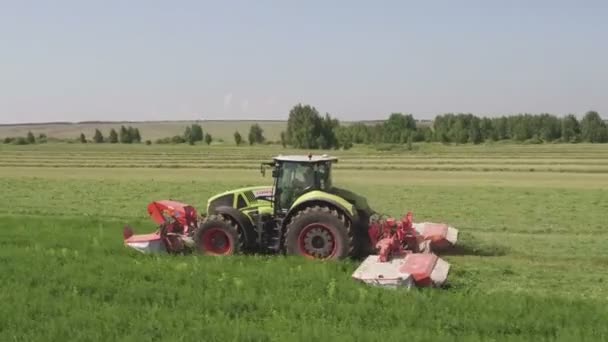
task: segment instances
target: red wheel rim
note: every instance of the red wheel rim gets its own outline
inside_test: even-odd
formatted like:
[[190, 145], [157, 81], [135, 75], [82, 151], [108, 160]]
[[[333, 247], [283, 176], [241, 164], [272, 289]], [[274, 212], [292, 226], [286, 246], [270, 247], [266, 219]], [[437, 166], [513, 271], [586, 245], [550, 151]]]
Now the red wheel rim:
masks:
[[232, 253], [232, 244], [229, 237], [227, 233], [222, 230], [218, 228], [211, 228], [204, 232], [201, 240], [201, 244], [203, 249], [207, 254], [220, 255], [226, 255]]
[[306, 257], [316, 259], [324, 259], [329, 258], [335, 255], [338, 247], [335, 234], [331, 230], [330, 228], [323, 224], [315, 223], [304, 227], [298, 237], [298, 244], [300, 251], [300, 253]]

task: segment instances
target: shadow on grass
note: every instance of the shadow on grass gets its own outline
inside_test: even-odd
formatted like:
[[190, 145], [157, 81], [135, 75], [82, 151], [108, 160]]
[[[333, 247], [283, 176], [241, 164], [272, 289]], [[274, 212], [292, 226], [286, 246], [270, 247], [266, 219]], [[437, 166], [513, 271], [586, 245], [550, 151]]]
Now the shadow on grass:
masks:
[[457, 245], [447, 250], [437, 253], [441, 255], [452, 256], [503, 256], [508, 254], [509, 248], [505, 246], [493, 244], [474, 244], [468, 241]]

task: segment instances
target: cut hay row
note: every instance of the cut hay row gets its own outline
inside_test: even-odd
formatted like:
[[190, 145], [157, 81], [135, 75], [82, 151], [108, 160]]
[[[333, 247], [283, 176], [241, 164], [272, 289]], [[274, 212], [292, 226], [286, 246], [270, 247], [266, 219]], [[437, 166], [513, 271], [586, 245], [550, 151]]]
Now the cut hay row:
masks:
[[[494, 172], [498, 171], [521, 172], [562, 172], [585, 173], [608, 173], [608, 167], [601, 165], [581, 165], [559, 166], [529, 165], [511, 165], [507, 164], [503, 165], [427, 165], [423, 164], [411, 165], [404, 165], [394, 164], [390, 165], [358, 164], [344, 164], [339, 166], [334, 167], [338, 170], [364, 170], [395, 171], [399, 170], [406, 171], [473, 171]], [[50, 163], [28, 162], [18, 163], [4, 162], [0, 163], [0, 167], [8, 168], [13, 167], [54, 168], [62, 168], [66, 167], [77, 168], [154, 168], [177, 169], [183, 168], [202, 169], [248, 169], [255, 170], [259, 169], [259, 164], [241, 164], [237, 163], [220, 165], [211, 163], [207, 164], [201, 163], [193, 163], [189, 164], [177, 163], [157, 163], [153, 162], [145, 163], [87, 163], [66, 161], [62, 163]]]
[[[305, 151], [291, 151], [273, 150], [266, 151], [244, 148], [239, 150], [227, 149], [215, 149], [205, 150], [199, 149], [185, 150], [170, 150], [153, 148], [152, 151], [126, 149], [122, 151], [118, 148], [112, 151], [103, 151], [94, 149], [90, 151], [82, 150], [48, 151], [43, 149], [37, 150], [26, 150], [0, 149], [0, 157], [5, 158], [37, 157], [56, 158], [60, 159], [89, 157], [90, 158], [125, 158], [152, 159], [161, 157], [174, 159], [187, 158], [203, 158], [209, 160], [225, 160], [227, 155], [237, 158], [260, 161], [267, 160], [278, 154], [305, 154]], [[563, 151], [559, 153], [549, 153], [537, 151], [525, 154], [516, 152], [511, 154], [501, 150], [494, 153], [415, 152], [389, 153], [330, 151], [321, 151], [317, 153], [327, 153], [334, 155], [343, 160], [367, 160], [378, 161], [408, 159], [438, 159], [461, 160], [477, 159], [500, 160], [536, 160], [541, 159], [549, 161], [566, 159], [575, 160], [594, 160], [599, 161], [608, 159], [608, 152]]]
[[[267, 160], [262, 158], [234, 157], [229, 160], [216, 156], [209, 158], [202, 156], [190, 155], [186, 157], [162, 156], [153, 157], [139, 155], [83, 156], [74, 155], [67, 156], [26, 155], [18, 157], [3, 155], [0, 158], [0, 163], [36, 163], [76, 162], [88, 164], [101, 163], [156, 163], [160, 162], [167, 163], [174, 162], [180, 164], [187, 164], [194, 163], [206, 165], [208, 164], [229, 165], [237, 162], [260, 166], [260, 162]], [[389, 158], [381, 160], [365, 158], [348, 158], [338, 163], [337, 167], [354, 164], [359, 165], [364, 164], [386, 165], [391, 166], [424, 164], [439, 165], [572, 165], [583, 166], [608, 165], [608, 159], [573, 159], [569, 158], [559, 159], [523, 159], [470, 158], [466, 159], [440, 158]]]

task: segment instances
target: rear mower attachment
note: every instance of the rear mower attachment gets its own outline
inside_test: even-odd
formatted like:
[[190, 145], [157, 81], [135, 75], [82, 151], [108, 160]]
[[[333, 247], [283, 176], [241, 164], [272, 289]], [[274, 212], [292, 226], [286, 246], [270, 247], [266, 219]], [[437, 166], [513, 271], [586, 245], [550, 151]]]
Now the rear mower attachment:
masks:
[[194, 243], [192, 235], [197, 226], [198, 222], [197, 212], [194, 207], [186, 204], [174, 201], [163, 200], [150, 203], [147, 208], [149, 214], [153, 221], [159, 225], [156, 232], [147, 234], [135, 235], [133, 230], [130, 226], [126, 226], [123, 232], [124, 244], [134, 249], [143, 253], [168, 253], [173, 254], [188, 253], [192, 251], [194, 247]]

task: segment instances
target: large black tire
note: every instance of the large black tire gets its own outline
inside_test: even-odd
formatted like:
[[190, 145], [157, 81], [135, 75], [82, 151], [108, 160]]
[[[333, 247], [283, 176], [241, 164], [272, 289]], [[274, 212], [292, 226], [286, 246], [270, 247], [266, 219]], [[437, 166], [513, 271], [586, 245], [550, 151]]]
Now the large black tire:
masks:
[[195, 248], [199, 253], [207, 255], [227, 255], [240, 254], [243, 250], [243, 238], [239, 232], [238, 225], [233, 221], [220, 215], [211, 215], [201, 222], [193, 235], [193, 239], [196, 247]]
[[285, 231], [284, 240], [286, 254], [303, 256], [314, 259], [331, 259], [336, 260], [346, 258], [350, 256], [354, 249], [354, 244], [350, 221], [340, 212], [332, 208], [316, 205], [318, 206], [306, 207], [295, 214], [288, 224]]

